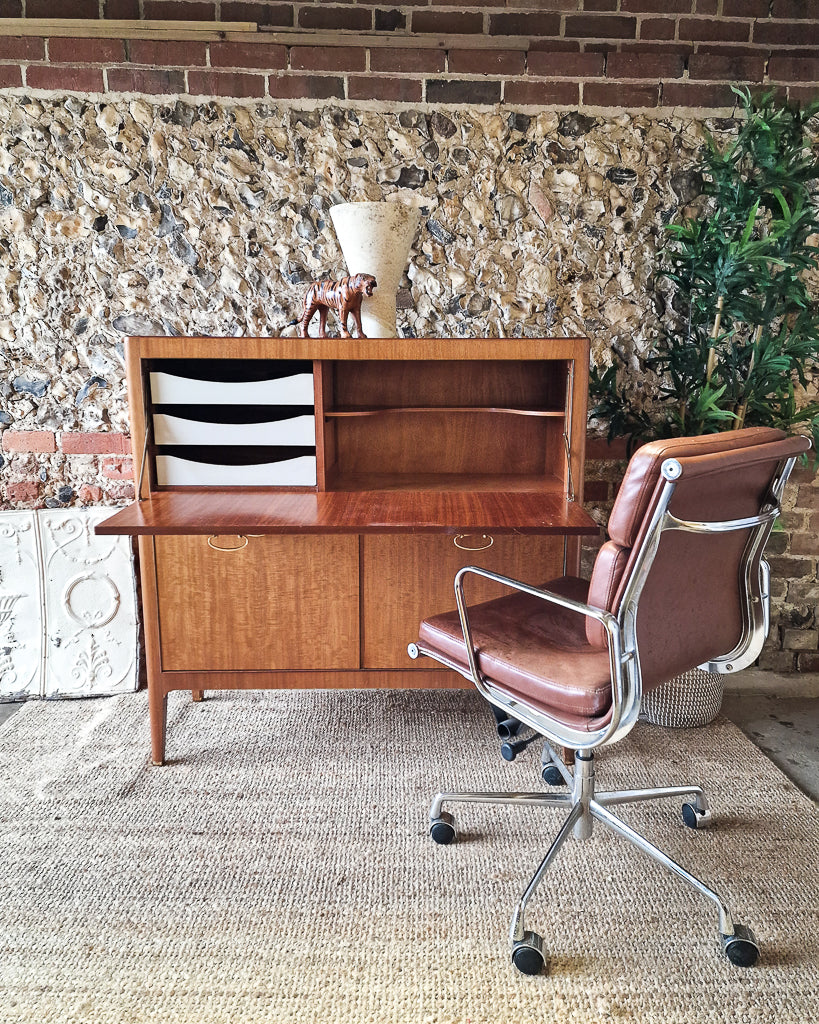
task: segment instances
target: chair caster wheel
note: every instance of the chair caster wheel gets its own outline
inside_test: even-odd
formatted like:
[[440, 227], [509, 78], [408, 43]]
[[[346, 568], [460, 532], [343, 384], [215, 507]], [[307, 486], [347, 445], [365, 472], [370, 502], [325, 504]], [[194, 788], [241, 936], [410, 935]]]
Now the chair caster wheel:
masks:
[[548, 764], [543, 766], [541, 775], [544, 783], [551, 786], [565, 785], [565, 780], [559, 769], [554, 765]]
[[706, 827], [711, 824], [712, 818], [712, 814], [709, 809], [699, 810], [693, 803], [686, 803], [682, 805], [682, 818], [685, 825], [690, 828], [694, 829], [698, 829]]
[[759, 949], [756, 938], [752, 930], [746, 926], [736, 923], [733, 935], [721, 936], [723, 948], [726, 956], [733, 965], [744, 967], [752, 967], [756, 962], [759, 955]]
[[454, 827], [454, 820], [451, 814], [442, 811], [440, 817], [430, 820], [430, 835], [434, 842], [440, 845], [448, 845], [455, 841], [456, 835]]
[[536, 933], [526, 931], [523, 939], [514, 943], [512, 950], [512, 962], [514, 967], [523, 974], [533, 976], [542, 972], [545, 962], [545, 958], [543, 950], [543, 939]]

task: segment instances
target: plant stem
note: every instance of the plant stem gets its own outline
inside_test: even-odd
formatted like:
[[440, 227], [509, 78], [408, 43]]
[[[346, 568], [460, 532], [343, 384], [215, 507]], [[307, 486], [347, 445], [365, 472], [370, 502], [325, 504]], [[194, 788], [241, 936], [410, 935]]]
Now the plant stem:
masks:
[[712, 376], [716, 365], [716, 342], [720, 331], [722, 311], [724, 304], [724, 295], [719, 295], [717, 302], [717, 311], [710, 337], [713, 344], [709, 348], [706, 369], [706, 382], [710, 382]]

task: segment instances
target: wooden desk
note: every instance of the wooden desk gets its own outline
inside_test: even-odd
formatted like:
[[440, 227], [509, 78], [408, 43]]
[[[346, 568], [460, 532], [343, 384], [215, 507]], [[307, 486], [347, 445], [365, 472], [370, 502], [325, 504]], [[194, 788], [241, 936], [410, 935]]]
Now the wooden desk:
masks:
[[[581, 506], [589, 350], [585, 339], [427, 339], [375, 340], [131, 338], [126, 344], [133, 445], [142, 456], [138, 500], [97, 527], [97, 533], [138, 535], [145, 625], [153, 761], [164, 762], [167, 693], [190, 688], [198, 699], [205, 689], [288, 687], [458, 687], [462, 678], [441, 668], [414, 668], [405, 651], [422, 616], [453, 606], [452, 576], [464, 564], [477, 564], [535, 583], [578, 568], [580, 538], [599, 529]], [[482, 601], [500, 592], [487, 581], [475, 581], [470, 598]]]

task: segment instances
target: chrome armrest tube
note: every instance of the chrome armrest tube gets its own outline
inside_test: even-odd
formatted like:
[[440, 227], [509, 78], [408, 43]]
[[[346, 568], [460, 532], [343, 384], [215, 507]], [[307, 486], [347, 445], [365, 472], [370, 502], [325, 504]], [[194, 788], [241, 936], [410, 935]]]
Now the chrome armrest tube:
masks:
[[[634, 686], [626, 686], [625, 673], [637, 673], [639, 690], [639, 670], [633, 652], [623, 651], [620, 625], [612, 613], [475, 566], [467, 566], [460, 569], [455, 578], [455, 589], [457, 605], [465, 642], [472, 682], [485, 698], [552, 741], [576, 750], [591, 749], [624, 736], [636, 722], [640, 701], [627, 698]], [[588, 731], [575, 729], [505, 694], [484, 678], [479, 671], [463, 588], [463, 579], [468, 574], [478, 575], [550, 603], [555, 604], [601, 623], [607, 635], [613, 698], [612, 714], [608, 723], [598, 730]]]

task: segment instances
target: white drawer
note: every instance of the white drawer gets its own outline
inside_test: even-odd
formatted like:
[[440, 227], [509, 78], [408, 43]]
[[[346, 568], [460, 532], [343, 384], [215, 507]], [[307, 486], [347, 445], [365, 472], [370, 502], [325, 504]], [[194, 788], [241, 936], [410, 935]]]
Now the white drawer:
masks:
[[315, 416], [303, 415], [274, 421], [250, 423], [220, 423], [187, 419], [162, 413], [153, 415], [154, 440], [157, 445], [227, 445], [246, 446], [261, 445], [300, 446], [315, 445]]
[[212, 486], [315, 486], [317, 481], [316, 456], [300, 456], [293, 459], [256, 464], [238, 465], [228, 465], [199, 462], [169, 455], [157, 454], [156, 459], [157, 483], [161, 486], [189, 486], [193, 487]]
[[151, 400], [153, 404], [252, 405], [314, 405], [313, 373], [297, 373], [290, 376], [273, 379], [254, 381], [217, 381], [196, 379], [159, 371], [150, 373]]

